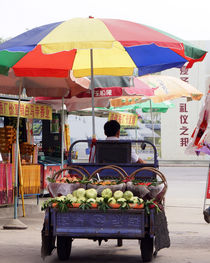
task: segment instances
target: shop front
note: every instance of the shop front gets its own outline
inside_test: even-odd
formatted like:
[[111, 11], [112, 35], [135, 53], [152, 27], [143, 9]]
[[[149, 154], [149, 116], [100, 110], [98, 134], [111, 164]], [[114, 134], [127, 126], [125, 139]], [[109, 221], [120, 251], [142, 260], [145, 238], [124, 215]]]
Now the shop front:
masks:
[[[48, 177], [52, 178], [57, 171], [61, 169], [61, 146], [62, 142], [61, 125], [61, 117], [59, 113], [52, 113], [52, 120], [42, 120], [42, 147], [39, 153], [39, 161], [38, 161], [41, 166], [41, 194], [48, 194], [48, 188], [47, 190], [48, 182]], [[64, 130], [64, 149], [67, 154], [70, 145], [69, 130], [67, 123]], [[65, 156], [64, 157], [64, 167], [66, 167], [67, 163]]]
[[[19, 178], [18, 177], [19, 186], [22, 186], [23, 192], [20, 194], [29, 195], [40, 195], [41, 166], [38, 162], [38, 147], [35, 143], [34, 145], [32, 127], [33, 129], [33, 119], [41, 119], [48, 120], [52, 119], [52, 110], [49, 106], [27, 102], [21, 102], [20, 107], [20, 121], [19, 144], [19, 154], [18, 158]], [[16, 135], [16, 130], [18, 110], [18, 102], [13, 100], [6, 100], [2, 99], [0, 102], [0, 120], [1, 118], [0, 126], [0, 156], [1, 154], [0, 163], [0, 205], [11, 204], [13, 203], [13, 188], [15, 180], [15, 157]]]

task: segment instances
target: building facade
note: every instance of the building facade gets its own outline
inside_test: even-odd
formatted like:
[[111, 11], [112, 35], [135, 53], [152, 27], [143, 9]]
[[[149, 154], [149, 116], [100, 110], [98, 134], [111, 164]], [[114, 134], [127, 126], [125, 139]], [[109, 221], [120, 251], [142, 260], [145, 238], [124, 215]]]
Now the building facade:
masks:
[[[187, 101], [186, 97], [174, 100], [175, 108], [169, 109], [167, 113], [161, 115], [161, 146], [162, 160], [170, 160], [174, 161], [185, 160], [194, 160], [198, 161], [203, 160], [208, 160], [209, 156], [199, 156], [186, 154], [185, 151], [193, 131], [196, 126], [201, 108], [205, 100], [205, 96], [209, 88], [210, 82], [210, 57], [209, 52], [203, 62], [199, 62], [195, 63], [191, 69], [186, 69], [186, 67], [182, 67], [181, 69], [172, 69], [162, 72], [163, 75], [168, 75], [176, 77], [181, 79], [187, 82], [192, 85], [204, 94], [202, 99], [199, 101]], [[201, 48], [210, 52], [210, 41], [192, 41], [192, 43]]]

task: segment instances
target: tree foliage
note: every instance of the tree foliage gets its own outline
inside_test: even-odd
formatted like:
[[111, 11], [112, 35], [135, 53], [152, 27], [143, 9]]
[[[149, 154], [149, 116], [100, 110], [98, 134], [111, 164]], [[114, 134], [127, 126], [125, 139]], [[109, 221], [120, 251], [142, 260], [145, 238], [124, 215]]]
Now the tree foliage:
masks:
[[6, 41], [6, 40], [1, 37], [0, 38], [0, 44]]

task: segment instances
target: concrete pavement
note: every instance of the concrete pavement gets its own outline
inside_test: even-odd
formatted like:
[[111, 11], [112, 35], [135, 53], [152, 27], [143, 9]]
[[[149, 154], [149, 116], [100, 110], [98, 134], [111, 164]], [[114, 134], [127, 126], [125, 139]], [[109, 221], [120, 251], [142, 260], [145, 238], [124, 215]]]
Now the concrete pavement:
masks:
[[[210, 225], [204, 221], [202, 212], [203, 202], [208, 167], [161, 167], [160, 169], [166, 177], [169, 186], [166, 198], [166, 212], [170, 234], [171, 244], [170, 248], [161, 250], [152, 262], [159, 263], [167, 262], [174, 263], [205, 263], [210, 262]], [[0, 208], [0, 262], [5, 263], [14, 262], [29, 263], [43, 262], [40, 256], [41, 240], [41, 230], [43, 222], [44, 214], [36, 204], [36, 199], [26, 200], [26, 218], [22, 217], [21, 205], [18, 209], [19, 218], [22, 222], [28, 225], [28, 229], [24, 230], [3, 230], [2, 225], [6, 223], [9, 217], [13, 217], [13, 208]], [[109, 240], [107, 243], [103, 242], [101, 246], [91, 240], [77, 240], [73, 242], [71, 255], [69, 261], [77, 263], [99, 262], [103, 263], [108, 262], [117, 262], [126, 263], [141, 262], [141, 256], [138, 242], [135, 240], [125, 240], [122, 247], [116, 247], [116, 241]], [[50, 262], [54, 263], [59, 262], [55, 250], [51, 256], [46, 258], [45, 262]]]

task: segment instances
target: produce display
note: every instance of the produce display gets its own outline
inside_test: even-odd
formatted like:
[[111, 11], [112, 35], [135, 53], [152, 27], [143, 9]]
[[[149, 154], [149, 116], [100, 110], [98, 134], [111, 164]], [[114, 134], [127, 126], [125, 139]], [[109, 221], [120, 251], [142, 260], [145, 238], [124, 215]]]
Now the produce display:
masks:
[[61, 177], [61, 176], [57, 178], [48, 178], [49, 184], [48, 183], [48, 188], [49, 192], [52, 197], [56, 197], [66, 195], [73, 192], [75, 190], [79, 188], [86, 188], [86, 186], [88, 182], [86, 179], [81, 176], [72, 174], [68, 174]]
[[49, 182], [54, 183], [76, 183], [81, 181], [83, 179], [80, 176], [75, 174], [76, 175], [72, 174], [65, 174], [63, 177], [61, 176], [57, 178], [51, 178], [49, 177], [47, 178]]
[[124, 192], [126, 189], [126, 184], [125, 180], [117, 179], [115, 179], [110, 180], [99, 180], [101, 181], [90, 180], [87, 185], [87, 189], [92, 188], [96, 189], [99, 195], [101, 195], [102, 191], [106, 188], [110, 188], [113, 192], [120, 190]]
[[140, 209], [145, 208], [148, 213], [150, 208], [155, 208], [160, 212], [159, 205], [153, 200], [144, 200], [136, 196], [130, 191], [124, 191], [118, 190], [113, 193], [110, 188], [106, 188], [101, 192], [101, 196], [98, 195], [96, 189], [92, 188], [86, 190], [83, 188], [79, 188], [71, 193], [66, 195], [67, 196], [62, 196], [51, 198], [45, 201], [42, 205], [42, 211], [50, 207], [58, 209], [61, 212], [67, 212], [69, 208], [79, 208], [84, 210], [89, 209], [99, 209], [105, 211], [108, 209]]
[[55, 182], [56, 183], [76, 183], [80, 181], [80, 178], [79, 178], [75, 176], [69, 176], [71, 175], [68, 176], [64, 176], [66, 177], [56, 179]]
[[[49, 199], [43, 203], [42, 209], [45, 209], [49, 207], [55, 208], [62, 212], [66, 211], [70, 208], [90, 209], [95, 208], [105, 211], [108, 209], [140, 209], [145, 208], [146, 212], [149, 213], [151, 207], [159, 210], [167, 187], [163, 179], [159, 181], [155, 178], [149, 181], [144, 180], [133, 174], [130, 176], [124, 176], [116, 167], [109, 166], [105, 166], [95, 171], [92, 175], [86, 176], [82, 173], [86, 170], [81, 171], [78, 166], [66, 168], [62, 176], [60, 171], [57, 176], [50, 178], [48, 188], [52, 198]], [[112, 169], [116, 172], [119, 172], [118, 176], [115, 176], [111, 178], [101, 176], [100, 172], [106, 169]]]
[[114, 192], [120, 190], [124, 192], [126, 190], [132, 191], [134, 195], [144, 199], [152, 199], [156, 197], [162, 190], [164, 186], [162, 182], [158, 182], [155, 180], [151, 182], [146, 182], [139, 180], [134, 179], [134, 180], [130, 179], [129, 177], [125, 179], [118, 179], [96, 180], [83, 178], [77, 175], [72, 175], [68, 174], [56, 179], [49, 179], [50, 182], [48, 186], [49, 191], [52, 197], [58, 197], [56, 196], [66, 195], [81, 187], [87, 189], [93, 188], [97, 190], [98, 195], [101, 195], [102, 191], [106, 188], [110, 188]]

